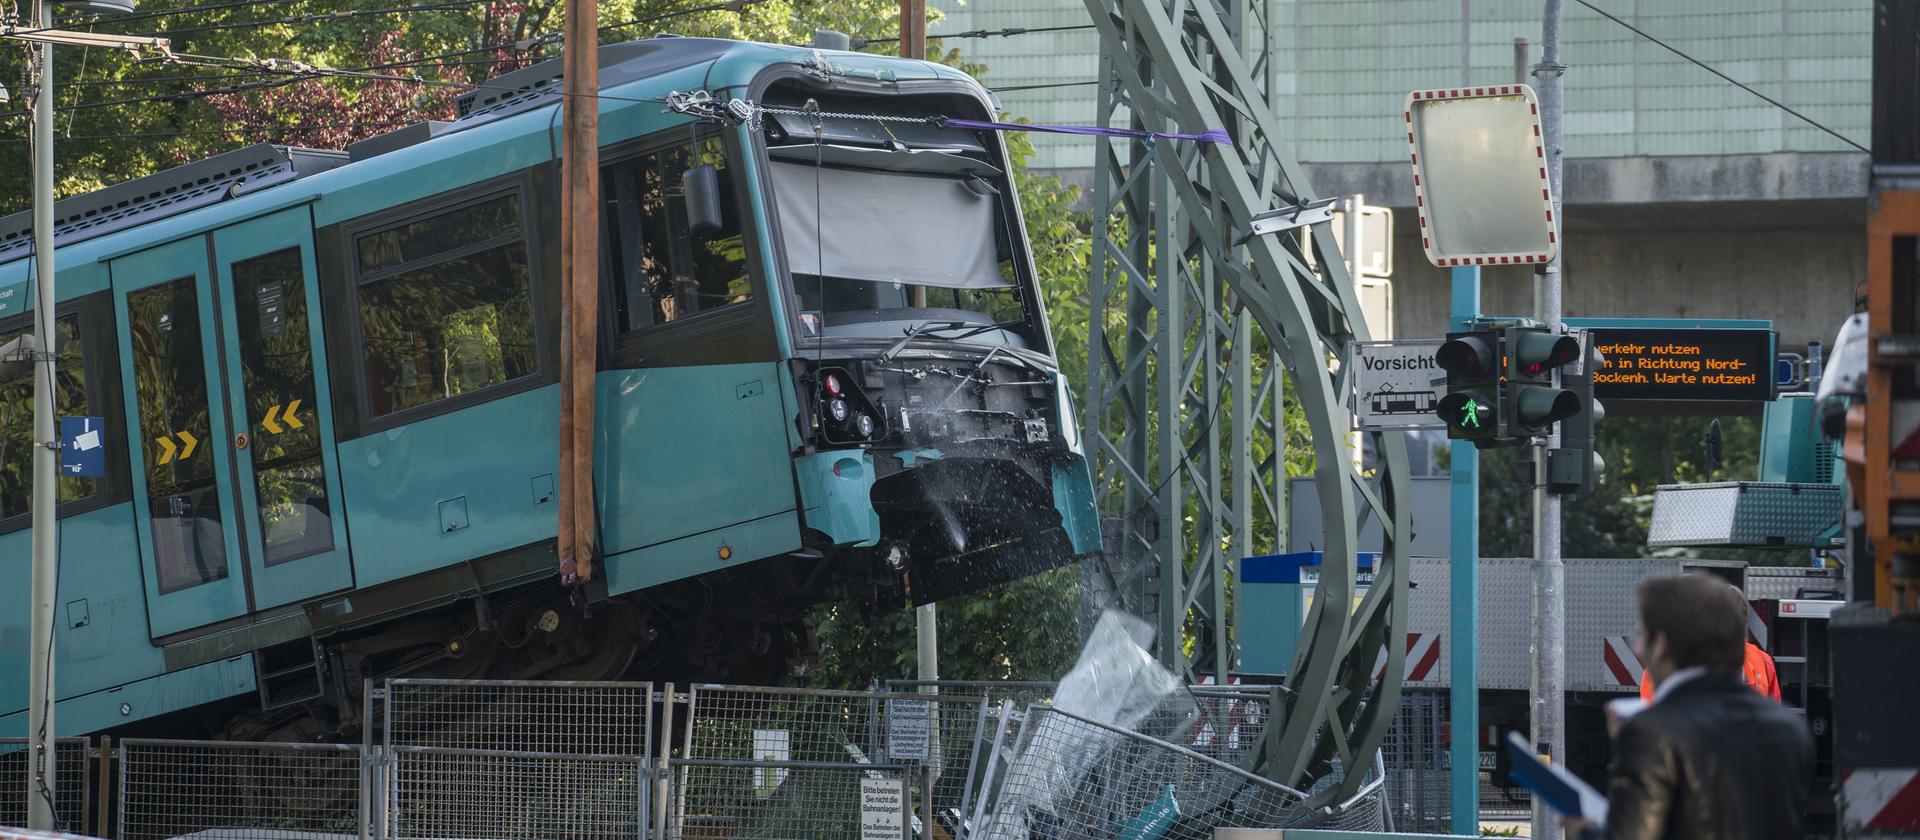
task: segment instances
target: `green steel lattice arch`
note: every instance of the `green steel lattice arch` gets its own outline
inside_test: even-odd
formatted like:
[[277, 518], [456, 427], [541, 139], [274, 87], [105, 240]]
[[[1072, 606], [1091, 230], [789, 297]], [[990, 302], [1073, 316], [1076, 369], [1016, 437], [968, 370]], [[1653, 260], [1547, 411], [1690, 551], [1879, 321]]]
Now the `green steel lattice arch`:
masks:
[[[1399, 433], [1372, 434], [1373, 483], [1354, 464], [1345, 372], [1337, 362], [1368, 332], [1328, 223], [1314, 225], [1311, 266], [1296, 231], [1241, 240], [1255, 215], [1313, 199], [1302, 170], [1281, 141], [1270, 103], [1269, 21], [1261, 0], [1084, 0], [1101, 37], [1100, 124], [1187, 133], [1225, 128], [1234, 138], [1232, 145], [1101, 140], [1096, 150], [1086, 436], [1098, 460], [1095, 489], [1118, 514], [1100, 581], [1118, 601], [1157, 618], [1162, 661], [1180, 670], [1225, 673], [1231, 664], [1232, 638], [1227, 612], [1231, 565], [1238, 556], [1276, 549], [1283, 522], [1284, 382], [1309, 421], [1324, 531], [1325, 566], [1288, 681], [1292, 692], [1261, 757], [1262, 772], [1287, 785], [1306, 785], [1344, 767], [1366, 767], [1397, 708], [1405, 650], [1409, 522], [1405, 443]], [[1353, 614], [1324, 606], [1352, 603], [1357, 522], [1379, 520], [1386, 537], [1373, 584]], [[1352, 772], [1323, 792], [1329, 802], [1352, 795], [1364, 775]]]

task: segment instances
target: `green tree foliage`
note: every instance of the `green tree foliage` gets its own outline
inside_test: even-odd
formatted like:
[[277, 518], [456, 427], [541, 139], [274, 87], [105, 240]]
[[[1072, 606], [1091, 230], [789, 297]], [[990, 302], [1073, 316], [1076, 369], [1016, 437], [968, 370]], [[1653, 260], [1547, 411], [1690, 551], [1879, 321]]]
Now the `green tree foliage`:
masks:
[[[294, 78], [247, 69], [136, 61], [125, 53], [101, 49], [58, 48], [56, 74], [57, 194], [67, 197], [261, 141], [334, 148], [420, 120], [450, 118], [456, 93], [494, 76], [559, 54], [558, 42], [547, 37], [561, 26], [563, 0], [415, 0], [385, 4], [342, 0], [222, 0], [143, 0], [136, 15], [123, 18], [71, 18], [58, 21], [66, 29], [167, 36], [177, 54], [252, 59], [287, 59], [333, 69], [358, 70], [397, 78]], [[603, 44], [641, 38], [662, 32], [803, 44], [817, 27], [864, 35], [889, 34], [898, 27], [894, 0], [746, 0], [729, 4], [676, 0], [599, 0]], [[0, 113], [0, 213], [22, 210], [30, 201], [27, 96], [12, 82], [20, 109]], [[13, 80], [23, 78], [27, 50], [12, 45], [0, 50], [0, 73]]]
[[[1704, 437], [1712, 417], [1609, 417], [1597, 425], [1597, 448], [1607, 462], [1594, 493], [1568, 496], [1563, 507], [1563, 556], [1574, 558], [1641, 557], [1653, 555], [1646, 543], [1655, 489], [1662, 484], [1747, 480], [1757, 477], [1761, 428], [1758, 417], [1721, 416], [1724, 462], [1715, 468], [1706, 463]], [[1532, 555], [1532, 494], [1526, 479], [1531, 469], [1531, 448], [1484, 450], [1482, 456], [1480, 541], [1484, 557], [1523, 557]], [[1684, 552], [1691, 556], [1742, 560], [1758, 564], [1804, 563], [1805, 553], [1701, 549]]]

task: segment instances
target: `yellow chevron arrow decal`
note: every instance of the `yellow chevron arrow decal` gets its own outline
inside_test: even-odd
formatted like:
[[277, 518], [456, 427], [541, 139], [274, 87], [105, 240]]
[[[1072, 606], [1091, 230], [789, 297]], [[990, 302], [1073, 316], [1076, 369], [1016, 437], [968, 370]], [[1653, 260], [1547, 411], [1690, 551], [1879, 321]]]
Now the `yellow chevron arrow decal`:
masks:
[[177, 450], [170, 435], [154, 439], [162, 450], [156, 459], [156, 465], [164, 465], [170, 463], [174, 458]]
[[275, 419], [280, 410], [281, 406], [277, 404], [269, 408], [262, 422], [262, 424], [267, 431], [276, 435], [282, 433], [284, 430]]
[[287, 403], [285, 410], [282, 415], [282, 419], [286, 424], [288, 428], [295, 429], [303, 429], [305, 424], [295, 416], [296, 410], [300, 407], [302, 400], [298, 399], [294, 399]]
[[185, 431], [180, 431], [176, 436], [182, 441], [184, 445], [180, 452], [178, 458], [183, 461], [191, 457], [197, 446], [197, 438]]

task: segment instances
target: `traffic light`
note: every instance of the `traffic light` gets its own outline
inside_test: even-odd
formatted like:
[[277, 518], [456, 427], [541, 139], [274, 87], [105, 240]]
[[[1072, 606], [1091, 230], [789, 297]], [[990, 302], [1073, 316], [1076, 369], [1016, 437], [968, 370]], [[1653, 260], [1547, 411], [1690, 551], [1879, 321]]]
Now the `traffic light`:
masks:
[[1583, 347], [1584, 359], [1574, 372], [1563, 373], [1563, 384], [1579, 399], [1580, 410], [1561, 424], [1561, 447], [1549, 452], [1548, 489], [1557, 493], [1590, 492], [1594, 489], [1597, 477], [1605, 468], [1604, 459], [1596, 449], [1596, 426], [1605, 416], [1603, 404], [1594, 399], [1593, 377], [1605, 362], [1598, 348], [1586, 343], [1586, 333], [1579, 335]]
[[1561, 367], [1579, 358], [1580, 344], [1573, 337], [1556, 333], [1544, 327], [1516, 326], [1506, 330], [1507, 376], [1505, 399], [1501, 402], [1504, 437], [1519, 439], [1548, 435], [1555, 423], [1576, 415], [1581, 407], [1581, 399], [1571, 391], [1558, 387], [1556, 374]]
[[1499, 343], [1500, 332], [1491, 329], [1448, 334], [1448, 339], [1435, 353], [1435, 363], [1447, 373], [1447, 393], [1438, 403], [1436, 413], [1447, 425], [1449, 439], [1474, 441], [1477, 446], [1495, 446], [1501, 435]]

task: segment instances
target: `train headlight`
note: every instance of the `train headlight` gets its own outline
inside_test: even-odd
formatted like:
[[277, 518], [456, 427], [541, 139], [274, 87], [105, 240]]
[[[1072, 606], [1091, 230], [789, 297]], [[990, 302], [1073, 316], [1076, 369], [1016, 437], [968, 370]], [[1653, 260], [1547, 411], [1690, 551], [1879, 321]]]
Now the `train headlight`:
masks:
[[858, 434], [863, 438], [871, 438], [875, 431], [876, 426], [874, 418], [865, 413], [859, 413], [854, 420], [854, 427]]
[[831, 373], [827, 373], [823, 379], [823, 386], [827, 394], [831, 397], [840, 397], [844, 396], [845, 388], [844, 383], [838, 374]]
[[835, 398], [828, 402], [828, 411], [832, 420], [837, 423], [844, 423], [848, 418], [850, 411], [848, 404], [844, 399]]

